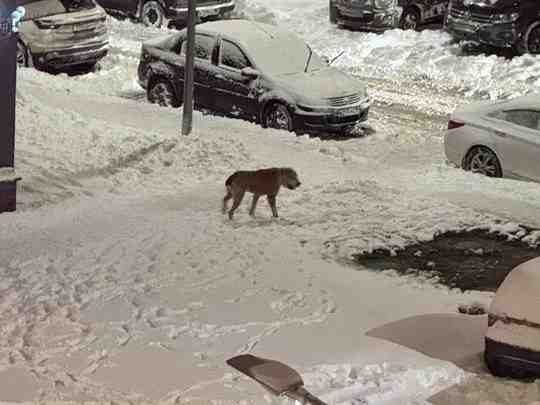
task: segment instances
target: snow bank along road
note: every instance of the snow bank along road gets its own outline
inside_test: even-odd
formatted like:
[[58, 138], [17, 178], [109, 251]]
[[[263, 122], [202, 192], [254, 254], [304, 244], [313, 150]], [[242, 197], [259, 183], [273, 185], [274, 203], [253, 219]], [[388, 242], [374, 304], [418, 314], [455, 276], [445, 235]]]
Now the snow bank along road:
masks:
[[[475, 300], [490, 302], [490, 294], [465, 294], [417, 281], [352, 269], [346, 264], [350, 253], [385, 246], [399, 247], [411, 242], [432, 238], [435, 232], [483, 225], [510, 234], [520, 230], [513, 222], [537, 226], [540, 185], [475, 176], [444, 165], [441, 134], [446, 114], [464, 93], [445, 96], [441, 85], [392, 89], [391, 80], [371, 75], [374, 99], [380, 100], [370, 115], [370, 136], [340, 141], [322, 141], [266, 129], [239, 121], [196, 115], [194, 135], [179, 137], [179, 112], [129, 100], [142, 94], [133, 83], [137, 34], [148, 32], [133, 24], [113, 22], [113, 51], [99, 73], [75, 78], [53, 77], [24, 68], [19, 72], [17, 139], [17, 169], [23, 177], [20, 211], [0, 217], [0, 401], [60, 400], [133, 400], [190, 402], [197, 399], [263, 402], [265, 393], [225, 366], [224, 359], [244, 351], [287, 361], [301, 370], [310, 389], [336, 404], [363, 397], [371, 404], [511, 404], [533, 404], [538, 398], [539, 384], [522, 385], [470, 374], [480, 369], [481, 332], [485, 319], [453, 316], [459, 303]], [[291, 165], [299, 172], [303, 187], [293, 192], [284, 189], [278, 199], [282, 219], [270, 220], [268, 208], [261, 201], [256, 219], [248, 218], [245, 205], [231, 224], [219, 211], [225, 177], [238, 168]], [[367, 334], [375, 328], [389, 340], [397, 334], [389, 323], [428, 314], [417, 319], [420, 342], [432, 342], [429, 348], [410, 349]], [[441, 321], [464, 329], [464, 340], [438, 339]]]

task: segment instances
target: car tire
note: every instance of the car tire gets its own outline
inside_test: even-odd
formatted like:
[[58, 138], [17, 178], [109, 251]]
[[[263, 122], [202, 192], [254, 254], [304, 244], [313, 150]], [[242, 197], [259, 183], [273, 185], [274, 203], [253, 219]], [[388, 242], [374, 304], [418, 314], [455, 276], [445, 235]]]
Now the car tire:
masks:
[[141, 22], [146, 26], [157, 28], [161, 28], [163, 26], [167, 26], [168, 22], [166, 20], [165, 12], [163, 8], [159, 2], [155, 0], [149, 0], [144, 3], [141, 10]]
[[264, 116], [263, 126], [266, 128], [281, 129], [279, 130], [293, 131], [293, 122], [292, 117], [286, 105], [280, 102], [276, 102], [271, 104], [266, 108]]
[[502, 170], [500, 162], [495, 153], [489, 148], [481, 146], [477, 146], [472, 148], [467, 154], [462, 165], [463, 169], [488, 176], [489, 177], [502, 177]]
[[29, 51], [25, 44], [20, 40], [18, 40], [17, 43], [17, 51], [16, 55], [17, 63], [19, 67], [27, 67], [31, 66], [31, 56]]
[[172, 84], [167, 79], [161, 78], [155, 79], [150, 79], [147, 87], [147, 98], [149, 102], [157, 104], [164, 107], [168, 107], [177, 108], [182, 104], [182, 100], [178, 97], [174, 88]]
[[399, 26], [402, 30], [417, 30], [419, 25], [421, 21], [421, 14], [419, 10], [415, 7], [407, 7], [403, 12], [400, 19]]
[[540, 54], [540, 21], [536, 21], [529, 26], [523, 35], [522, 40], [518, 43], [517, 48], [517, 52], [521, 55], [528, 53], [533, 54]]
[[339, 11], [338, 10], [336, 6], [334, 5], [332, 0], [329, 0], [329, 19], [330, 23], [335, 24], [337, 24], [338, 16]]

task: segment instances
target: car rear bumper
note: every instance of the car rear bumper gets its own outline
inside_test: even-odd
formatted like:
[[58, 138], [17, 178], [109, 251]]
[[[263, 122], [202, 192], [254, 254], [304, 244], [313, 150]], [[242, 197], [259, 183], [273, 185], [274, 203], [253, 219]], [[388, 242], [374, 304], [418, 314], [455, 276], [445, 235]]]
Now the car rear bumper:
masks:
[[293, 124], [295, 129], [311, 131], [323, 131], [338, 132], [341, 130], [352, 127], [363, 121], [367, 120], [370, 106], [370, 102], [365, 102], [354, 107], [358, 112], [342, 114], [336, 108], [336, 113], [320, 112], [311, 112], [302, 110], [298, 107], [293, 115]]
[[382, 10], [374, 10], [362, 8], [350, 8], [345, 6], [337, 5], [338, 14], [337, 19], [338, 24], [352, 28], [365, 30], [379, 32], [398, 27], [399, 17], [398, 13], [396, 9]]
[[108, 41], [91, 46], [87, 46], [74, 48], [61, 49], [57, 49], [40, 53], [33, 54], [34, 62], [42, 66], [57, 67], [63, 67], [85, 63], [90, 63], [98, 61], [107, 55], [109, 47]]
[[444, 150], [447, 161], [456, 167], [462, 167], [463, 155], [462, 145], [458, 141], [457, 137], [452, 134], [450, 129], [444, 135]]
[[[215, 4], [216, 5], [201, 6], [196, 8], [198, 16], [204, 18], [204, 17], [217, 16], [222, 15], [235, 9], [235, 4], [234, 0], [225, 3]], [[187, 19], [188, 11], [188, 7], [184, 8], [170, 7], [168, 17], [172, 19], [179, 20], [183, 20]]]
[[493, 24], [481, 23], [462, 18], [453, 17], [452, 15], [448, 15], [445, 29], [455, 40], [468, 40], [502, 48], [507, 47], [512, 47], [516, 45], [520, 38], [519, 33], [514, 23], [505, 23]]
[[501, 343], [486, 337], [485, 340], [485, 351], [490, 357], [507, 366], [532, 373], [540, 376], [540, 352], [538, 352], [504, 343]]

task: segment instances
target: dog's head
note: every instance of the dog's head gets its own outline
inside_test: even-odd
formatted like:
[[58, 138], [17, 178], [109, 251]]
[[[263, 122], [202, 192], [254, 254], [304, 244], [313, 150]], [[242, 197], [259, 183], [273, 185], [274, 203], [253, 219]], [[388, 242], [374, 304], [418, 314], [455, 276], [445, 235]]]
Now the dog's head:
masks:
[[301, 182], [299, 181], [297, 173], [291, 168], [282, 168], [281, 171], [281, 184], [289, 189], [293, 190], [297, 188], [301, 185]]

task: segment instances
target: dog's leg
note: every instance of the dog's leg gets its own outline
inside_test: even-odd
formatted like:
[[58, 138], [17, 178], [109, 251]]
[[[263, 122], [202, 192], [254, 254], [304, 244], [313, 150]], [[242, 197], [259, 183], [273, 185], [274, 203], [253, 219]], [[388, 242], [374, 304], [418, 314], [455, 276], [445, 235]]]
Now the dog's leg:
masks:
[[278, 214], [276, 206], [276, 195], [269, 195], [268, 194], [267, 199], [272, 211], [273, 217], [277, 218], [278, 216]]
[[253, 195], [252, 204], [249, 213], [250, 216], [254, 216], [257, 203], [260, 196], [259, 194], [254, 193]]
[[227, 210], [228, 201], [233, 197], [233, 196], [230, 189], [227, 186], [227, 193], [224, 198], [223, 201], [222, 213], [225, 214]]
[[243, 198], [245, 193], [244, 191], [240, 191], [240, 192], [234, 194], [234, 199], [233, 204], [228, 214], [229, 215], [229, 219], [233, 219], [234, 212], [238, 207], [242, 201]]

